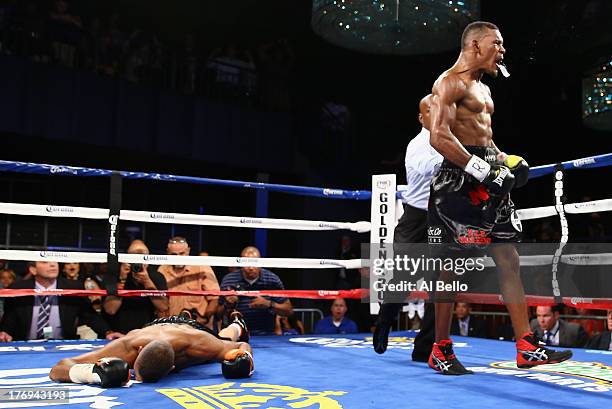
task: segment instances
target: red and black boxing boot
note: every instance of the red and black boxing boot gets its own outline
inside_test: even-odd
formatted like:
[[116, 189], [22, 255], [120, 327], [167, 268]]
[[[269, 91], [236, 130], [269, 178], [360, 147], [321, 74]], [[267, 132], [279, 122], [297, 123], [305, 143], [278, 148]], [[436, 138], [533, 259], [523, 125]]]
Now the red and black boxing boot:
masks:
[[428, 365], [433, 369], [445, 375], [460, 375], [473, 374], [473, 371], [467, 370], [456, 357], [453, 350], [451, 339], [447, 339], [433, 344], [433, 348], [429, 358]]
[[529, 332], [523, 335], [516, 343], [517, 355], [517, 368], [530, 368], [538, 365], [559, 363], [571, 358], [573, 355], [572, 351], [568, 350], [558, 351], [544, 347], [545, 344], [539, 341], [533, 333]]
[[240, 342], [248, 342], [250, 338], [250, 335], [245, 321], [242, 315], [239, 311], [233, 311], [229, 317], [232, 324], [235, 323], [240, 326], [241, 330], [238, 340]]

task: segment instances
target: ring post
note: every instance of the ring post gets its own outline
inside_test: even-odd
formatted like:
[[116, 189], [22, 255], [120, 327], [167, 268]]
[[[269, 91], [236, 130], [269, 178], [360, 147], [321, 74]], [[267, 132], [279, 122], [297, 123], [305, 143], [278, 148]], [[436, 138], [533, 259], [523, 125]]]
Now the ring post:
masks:
[[378, 270], [375, 266], [374, 260], [387, 259], [393, 259], [393, 236], [396, 223], [396, 174], [387, 174], [385, 175], [373, 175], [372, 180], [371, 215], [370, 250], [370, 314], [378, 314], [379, 308], [379, 302], [382, 302], [382, 292], [374, 291], [374, 282], [387, 282], [393, 277], [393, 269], [388, 270], [384, 269]]
[[118, 237], [120, 213], [122, 202], [122, 175], [118, 172], [114, 170], [110, 177], [110, 196], [109, 205], [108, 230], [108, 236], [109, 240], [108, 244], [107, 255], [108, 272], [104, 278], [104, 285], [109, 295], [117, 295], [117, 284], [119, 273], [118, 251], [119, 247]]

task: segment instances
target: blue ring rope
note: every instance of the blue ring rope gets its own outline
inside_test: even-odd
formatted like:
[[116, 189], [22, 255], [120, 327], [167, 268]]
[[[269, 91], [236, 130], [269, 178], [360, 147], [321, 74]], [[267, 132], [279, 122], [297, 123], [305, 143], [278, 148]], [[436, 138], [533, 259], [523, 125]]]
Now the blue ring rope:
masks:
[[[227, 180], [154, 173], [120, 171], [121, 175], [127, 179], [137, 179], [225, 186], [266, 190], [273, 192], [279, 192], [298, 195], [337, 199], [367, 200], [371, 199], [371, 192], [364, 190], [351, 190], [264, 183]], [[0, 160], [0, 171], [49, 175], [88, 176], [111, 176], [112, 170], [68, 166], [52, 165]], [[562, 162], [561, 166], [566, 170], [573, 169], [583, 169], [603, 167], [612, 165], [612, 153]], [[551, 164], [533, 167], [530, 170], [529, 179], [533, 179], [554, 173], [556, 164]], [[402, 195], [397, 191], [397, 195], [400, 199]]]

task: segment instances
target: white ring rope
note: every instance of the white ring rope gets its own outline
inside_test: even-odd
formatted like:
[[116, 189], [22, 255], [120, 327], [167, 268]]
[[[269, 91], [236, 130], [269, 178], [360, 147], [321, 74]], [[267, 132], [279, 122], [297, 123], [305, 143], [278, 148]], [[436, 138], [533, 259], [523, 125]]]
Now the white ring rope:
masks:
[[[139, 263], [157, 265], [186, 265], [219, 266], [287, 268], [308, 269], [321, 269], [338, 268], [355, 269], [363, 267], [368, 267], [369, 259], [336, 260], [332, 259], [278, 258], [256, 258], [234, 257], [206, 256], [148, 255], [120, 253], [118, 262], [129, 263]], [[106, 263], [106, 253], [80, 252], [17, 250], [0, 250], [0, 259], [11, 260], [67, 262], [79, 262]], [[559, 261], [564, 264], [581, 266], [592, 265], [612, 265], [612, 253], [600, 253], [598, 254], [574, 254], [562, 255]], [[520, 256], [521, 266], [540, 266], [551, 265], [554, 261], [552, 255], [531, 255], [529, 256]], [[492, 258], [484, 257], [484, 267], [490, 267], [495, 266]]]
[[[302, 220], [243, 217], [204, 215], [173, 213], [121, 210], [119, 219], [128, 221], [215, 226], [279, 229], [320, 231], [337, 230], [349, 230], [361, 233], [370, 231], [371, 222], [363, 221], [353, 223], [349, 222], [337, 222]], [[110, 216], [108, 209], [63, 206], [10, 203], [0, 203], [0, 213], [17, 215], [57, 217], [70, 217], [92, 219], [106, 219]]]
[[[357, 269], [362, 267], [362, 259], [345, 260], [325, 259], [281, 258], [256, 258], [234, 257], [202, 256], [151, 255], [133, 254], [122, 254], [118, 255], [120, 263], [139, 263], [157, 265], [189, 265], [212, 266], [260, 267], [281, 268], [324, 269], [336, 268]], [[49, 251], [11, 250], [0, 250], [0, 259], [12, 260], [64, 262], [80, 262], [103, 263], [107, 262], [107, 253], [100, 253]]]
[[[123, 210], [121, 210], [120, 220], [160, 223], [237, 227], [300, 230], [349, 230], [361, 233], [369, 232], [372, 224], [366, 221], [354, 222], [336, 222], [301, 220], [222, 216]], [[0, 213], [7, 214], [29, 216], [60, 217], [70, 217], [90, 219], [108, 219], [109, 209], [80, 207], [10, 203], [0, 202]], [[569, 204], [563, 206], [565, 214], [581, 214], [595, 212], [612, 211], [612, 199], [599, 200]], [[540, 207], [516, 210], [521, 221], [554, 216], [558, 214], [555, 206]]]

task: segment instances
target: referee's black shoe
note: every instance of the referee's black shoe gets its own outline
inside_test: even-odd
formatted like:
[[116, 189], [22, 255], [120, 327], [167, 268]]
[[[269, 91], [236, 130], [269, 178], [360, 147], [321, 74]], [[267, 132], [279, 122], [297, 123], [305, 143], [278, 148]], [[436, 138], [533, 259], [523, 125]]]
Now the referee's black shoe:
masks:
[[387, 350], [389, 334], [393, 323], [397, 316], [402, 304], [381, 304], [379, 314], [375, 324], [375, 328], [373, 336], [373, 346], [376, 353], [383, 354]]

